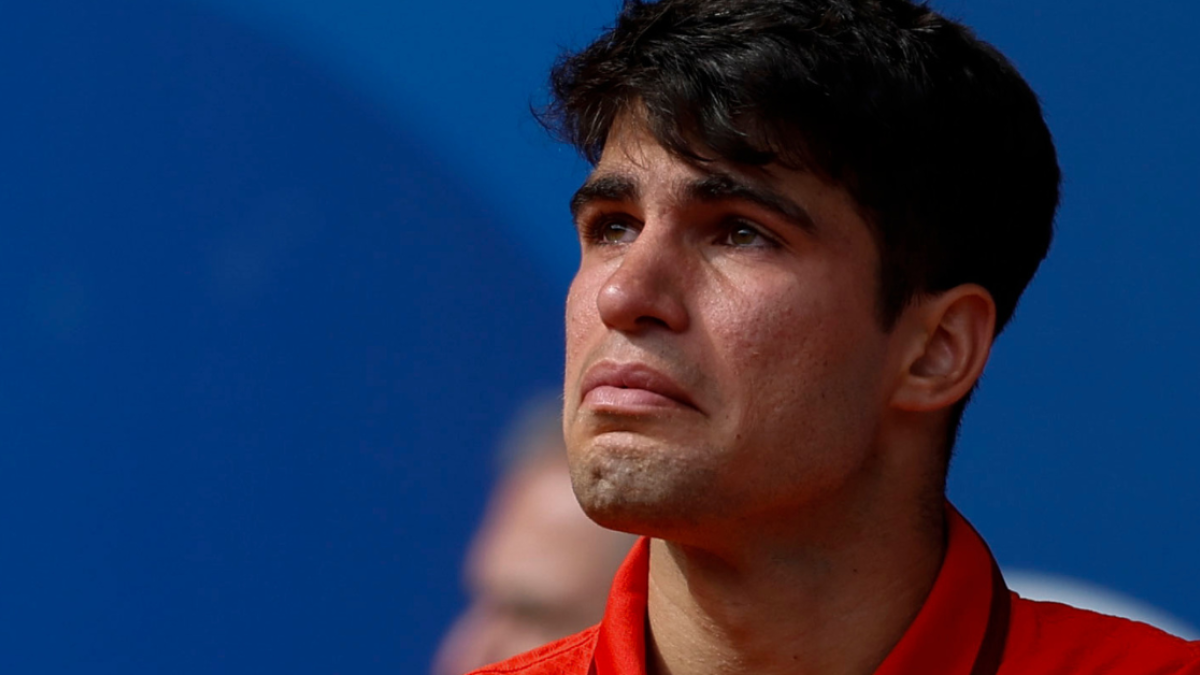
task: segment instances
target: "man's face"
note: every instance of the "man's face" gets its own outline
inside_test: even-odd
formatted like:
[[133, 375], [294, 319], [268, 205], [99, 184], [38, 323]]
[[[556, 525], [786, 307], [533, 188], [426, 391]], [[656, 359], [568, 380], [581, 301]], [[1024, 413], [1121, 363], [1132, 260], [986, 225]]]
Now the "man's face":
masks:
[[588, 514], [605, 526], [679, 540], [742, 527], [749, 521], [780, 518], [851, 487], [855, 477], [868, 472], [888, 386], [889, 338], [877, 321], [877, 252], [868, 228], [846, 193], [809, 173], [776, 168], [749, 169], [722, 162], [690, 164], [668, 153], [635, 122], [615, 126], [596, 169], [572, 202], [582, 246], [581, 264], [568, 295], [564, 422], [575, 490]]

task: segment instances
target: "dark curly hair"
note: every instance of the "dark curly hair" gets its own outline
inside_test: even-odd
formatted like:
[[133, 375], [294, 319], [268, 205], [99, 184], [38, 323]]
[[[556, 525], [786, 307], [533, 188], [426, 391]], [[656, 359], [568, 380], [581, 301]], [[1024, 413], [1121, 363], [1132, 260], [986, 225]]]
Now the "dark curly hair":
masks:
[[997, 333], [1008, 323], [1023, 292], [1049, 248], [1059, 195], [1060, 173], [1052, 140], [1034, 93], [1005, 57], [962, 25], [906, 0], [626, 0], [615, 25], [584, 50], [562, 56], [551, 73], [552, 101], [539, 115], [545, 125], [595, 164], [616, 117], [636, 106], [659, 143], [687, 161], [702, 162], [717, 158], [748, 165], [780, 164], [810, 170], [848, 189], [870, 224], [881, 256], [879, 306], [881, 324], [888, 329], [917, 294], [941, 292], [963, 283], [978, 283], [991, 293], [997, 305]]

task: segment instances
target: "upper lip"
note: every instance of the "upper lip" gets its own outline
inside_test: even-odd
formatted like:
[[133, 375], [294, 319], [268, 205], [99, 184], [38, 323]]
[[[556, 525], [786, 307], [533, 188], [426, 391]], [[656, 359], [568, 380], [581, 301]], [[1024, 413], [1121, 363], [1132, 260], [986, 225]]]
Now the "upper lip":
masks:
[[641, 363], [619, 363], [608, 361], [602, 361], [589, 368], [584, 375], [581, 388], [581, 395], [585, 396], [593, 389], [603, 386], [646, 390], [666, 397], [692, 408], [697, 407], [685, 390], [670, 377], [651, 367]]

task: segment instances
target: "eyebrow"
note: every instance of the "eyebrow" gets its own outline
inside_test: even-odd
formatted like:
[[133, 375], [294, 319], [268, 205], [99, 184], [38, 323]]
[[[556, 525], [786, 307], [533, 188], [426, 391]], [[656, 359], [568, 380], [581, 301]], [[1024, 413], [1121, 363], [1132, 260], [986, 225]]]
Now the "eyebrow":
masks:
[[731, 175], [715, 171], [698, 180], [687, 182], [683, 191], [689, 199], [705, 202], [719, 202], [738, 201], [751, 203], [770, 212], [809, 233], [815, 233], [817, 228], [813, 218], [803, 207], [790, 199], [768, 188], [748, 183]]
[[575, 192], [569, 203], [571, 214], [577, 218], [581, 210], [589, 204], [598, 201], [620, 202], [637, 201], [639, 194], [638, 186], [635, 180], [628, 176], [617, 174], [605, 174], [591, 177]]
[[[681, 191], [685, 199], [709, 203], [738, 201], [752, 204], [769, 212], [811, 234], [815, 233], [817, 228], [814, 220], [807, 210], [792, 200], [766, 187], [753, 184], [723, 172], [711, 172], [698, 179], [685, 181]], [[587, 205], [597, 201], [620, 202], [636, 202], [640, 194], [638, 183], [630, 176], [619, 173], [593, 175], [574, 194], [570, 202], [570, 211], [576, 219]]]

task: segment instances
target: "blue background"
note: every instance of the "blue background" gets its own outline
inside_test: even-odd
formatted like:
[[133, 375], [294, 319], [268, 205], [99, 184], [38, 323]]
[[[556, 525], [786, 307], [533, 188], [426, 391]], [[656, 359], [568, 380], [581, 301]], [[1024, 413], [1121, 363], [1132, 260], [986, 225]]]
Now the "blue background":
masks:
[[[0, 312], [0, 672], [422, 673], [443, 628], [461, 605], [458, 560], [486, 496], [494, 436], [524, 396], [557, 384], [561, 364], [561, 302], [577, 256], [565, 203], [586, 167], [543, 135], [527, 109], [544, 95], [544, 74], [561, 47], [585, 44], [616, 10], [609, 0], [431, 3], [366, 0], [47, 0], [4, 4], [0, 32]], [[1011, 56], [1042, 96], [1067, 179], [1055, 247], [1002, 340], [968, 418], [951, 478], [951, 496], [989, 539], [1002, 564], [1070, 575], [1126, 592], [1200, 625], [1200, 436], [1193, 412], [1200, 400], [1200, 227], [1200, 60], [1193, 33], [1200, 10], [1188, 1], [940, 2]]]

